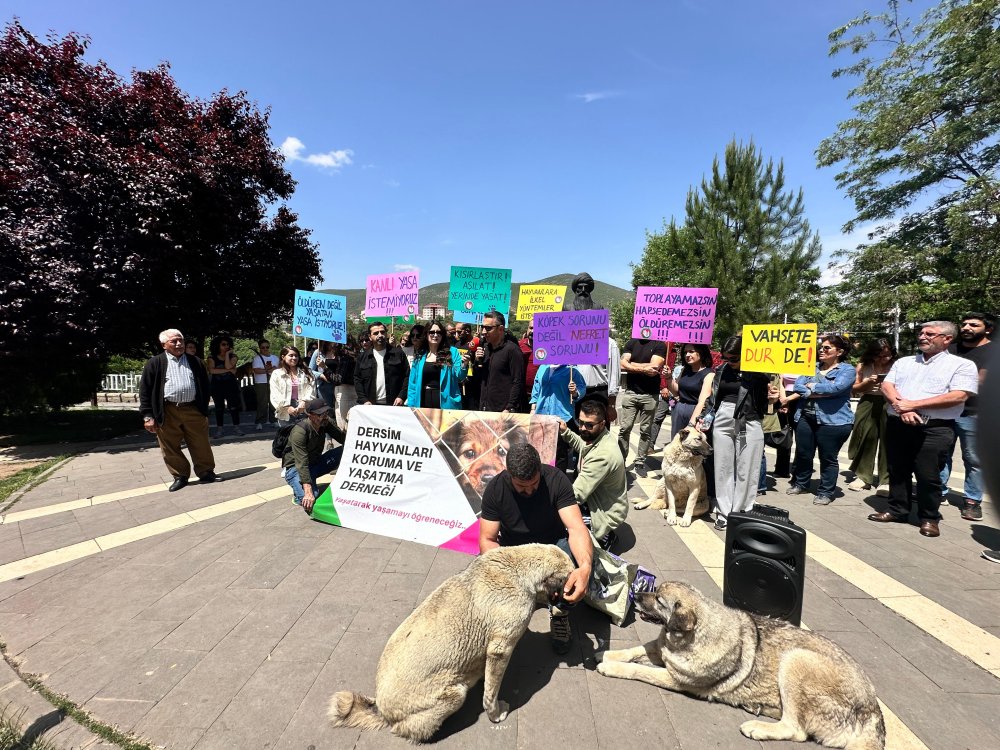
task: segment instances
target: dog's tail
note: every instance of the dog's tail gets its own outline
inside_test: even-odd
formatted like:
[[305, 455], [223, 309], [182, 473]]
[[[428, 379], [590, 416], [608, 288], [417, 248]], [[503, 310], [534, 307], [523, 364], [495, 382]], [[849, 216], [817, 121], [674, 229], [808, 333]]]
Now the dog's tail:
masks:
[[388, 722], [381, 716], [373, 699], [359, 694], [347, 691], [339, 691], [332, 696], [327, 714], [336, 726], [352, 727], [367, 730], [378, 730], [388, 726]]

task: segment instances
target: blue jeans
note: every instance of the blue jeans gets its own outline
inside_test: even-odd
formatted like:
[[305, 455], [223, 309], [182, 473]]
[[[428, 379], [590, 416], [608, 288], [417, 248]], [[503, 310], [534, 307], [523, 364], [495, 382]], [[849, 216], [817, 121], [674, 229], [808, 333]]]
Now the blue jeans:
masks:
[[810, 488], [813, 469], [813, 455], [818, 449], [820, 468], [820, 479], [815, 495], [833, 498], [836, 489], [839, 470], [838, 453], [851, 434], [853, 424], [834, 425], [822, 424], [804, 415], [800, 415], [795, 434], [796, 451], [793, 470], [793, 485], [806, 490]]
[[[965, 471], [964, 494], [966, 501], [978, 504], [982, 502], [983, 492], [980, 464], [976, 450], [976, 439], [977, 415], [960, 416], [955, 421], [956, 440], [960, 442], [962, 459]], [[947, 455], [945, 466], [941, 471], [942, 494], [946, 496], [948, 492], [947, 483], [950, 477], [953, 462], [954, 444]]]
[[[334, 472], [338, 467], [341, 459], [342, 447], [336, 447], [324, 453], [314, 462], [310, 463], [309, 470], [313, 480], [310, 484], [312, 488], [314, 498], [319, 498], [319, 492], [315, 479], [319, 476]], [[295, 503], [301, 505], [304, 495], [304, 489], [297, 469], [294, 465], [285, 469], [285, 481], [292, 489]]]
[[758, 492], [765, 491], [768, 489], [766, 463], [766, 455], [763, 455], [761, 461], [761, 469], [758, 486]]

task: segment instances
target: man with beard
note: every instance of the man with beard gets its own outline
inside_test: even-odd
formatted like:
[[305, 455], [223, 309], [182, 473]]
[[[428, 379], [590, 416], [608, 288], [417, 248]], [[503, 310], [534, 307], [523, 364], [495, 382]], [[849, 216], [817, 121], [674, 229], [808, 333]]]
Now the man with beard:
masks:
[[576, 424], [581, 434], [574, 434], [565, 423], [560, 422], [560, 436], [579, 456], [579, 467], [572, 490], [585, 518], [589, 516], [592, 533], [602, 547], [608, 550], [616, 539], [615, 531], [624, 521], [628, 512], [626, 474], [623, 457], [616, 441], [607, 428], [608, 399], [602, 394], [593, 393], [584, 396], [576, 405]]
[[575, 296], [572, 305], [572, 310], [577, 311], [595, 309], [597, 306], [591, 296], [593, 290], [595, 285], [593, 278], [587, 273], [581, 273], [574, 278], [571, 284], [571, 288]]
[[363, 351], [358, 357], [355, 369], [355, 384], [358, 405], [374, 404], [400, 406], [406, 403], [410, 367], [405, 352], [400, 348], [389, 342], [385, 325], [381, 323], [371, 323], [367, 329], [373, 346]]
[[506, 333], [505, 317], [501, 312], [492, 311], [485, 314], [481, 328], [485, 341], [481, 341], [475, 352], [474, 367], [478, 374], [481, 383], [480, 410], [505, 413], [518, 412], [523, 398], [524, 366], [523, 355], [516, 341]]
[[918, 355], [912, 357], [900, 358], [892, 366], [883, 383], [882, 390], [887, 402], [886, 440], [890, 495], [887, 511], [869, 514], [868, 519], [880, 523], [907, 523], [911, 505], [911, 476], [916, 475], [918, 515], [921, 535], [934, 538], [940, 535], [941, 470], [955, 442], [955, 420], [963, 413], [965, 400], [978, 391], [978, 373], [973, 362], [949, 353], [947, 349], [956, 336], [956, 326], [948, 321], [931, 321], [922, 325], [917, 340]]
[[[955, 421], [956, 440], [960, 442], [962, 459], [965, 470], [964, 493], [964, 502], [961, 512], [962, 519], [979, 522], [982, 518], [981, 504], [983, 495], [981, 471], [976, 446], [977, 412], [977, 395], [970, 395], [965, 402], [963, 412]], [[992, 354], [991, 337], [996, 325], [996, 316], [981, 312], [971, 312], [963, 316], [958, 340], [949, 347], [948, 351], [973, 362], [977, 368], [980, 386], [985, 379], [988, 360]], [[943, 496], [948, 494], [947, 482], [950, 476], [955, 445], [953, 440], [941, 476]]]

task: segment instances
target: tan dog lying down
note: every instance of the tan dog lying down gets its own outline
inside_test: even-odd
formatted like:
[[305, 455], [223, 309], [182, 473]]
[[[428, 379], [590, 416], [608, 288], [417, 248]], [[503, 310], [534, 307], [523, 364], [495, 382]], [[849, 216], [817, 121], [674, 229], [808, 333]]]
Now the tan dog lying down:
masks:
[[691, 586], [677, 582], [665, 582], [653, 592], [637, 595], [636, 603], [644, 619], [663, 623], [659, 639], [635, 648], [606, 652], [597, 670], [605, 676], [640, 680], [659, 687], [739, 707], [780, 720], [776, 722], [753, 720], [742, 723], [741, 732], [750, 739], [805, 741], [809, 736], [825, 746], [853, 750], [882, 750], [886, 742], [883, 716], [872, 683], [854, 659], [833, 642], [817, 634], [780, 621], [752, 615], [709, 600]]
[[536, 597], [548, 600], [560, 594], [574, 566], [568, 555], [554, 545], [531, 544], [494, 549], [473, 560], [466, 570], [446, 580], [404, 620], [388, 640], [377, 667], [375, 699], [350, 692], [337, 692], [331, 699], [329, 715], [336, 725], [372, 729], [390, 727], [393, 733], [416, 742], [427, 741], [450, 715], [462, 706], [469, 688], [485, 677], [483, 707], [492, 722], [501, 722], [507, 717], [508, 705], [496, 697], [514, 648], [526, 629], [536, 605]]
[[[695, 428], [685, 427], [678, 432], [670, 443], [664, 447], [662, 463], [662, 477], [658, 484], [653, 498], [635, 502], [634, 509], [642, 509], [648, 507], [655, 510], [663, 510], [663, 516], [671, 526], [679, 522], [682, 527], [690, 526], [694, 515], [703, 515], [709, 511], [706, 476], [703, 466], [704, 458], [712, 453], [712, 449], [703, 433]], [[678, 510], [684, 515], [678, 519]]]

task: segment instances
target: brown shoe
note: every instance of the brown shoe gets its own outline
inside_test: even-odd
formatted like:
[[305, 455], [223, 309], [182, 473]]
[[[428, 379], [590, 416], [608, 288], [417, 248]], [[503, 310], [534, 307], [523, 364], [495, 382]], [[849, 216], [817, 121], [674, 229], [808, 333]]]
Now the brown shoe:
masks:
[[886, 512], [872, 513], [867, 516], [868, 520], [883, 523], [907, 523], [907, 517], [901, 517], [887, 511]]
[[926, 521], [921, 522], [920, 529], [920, 534], [926, 537], [938, 537], [940, 534], [938, 521], [924, 520]]

